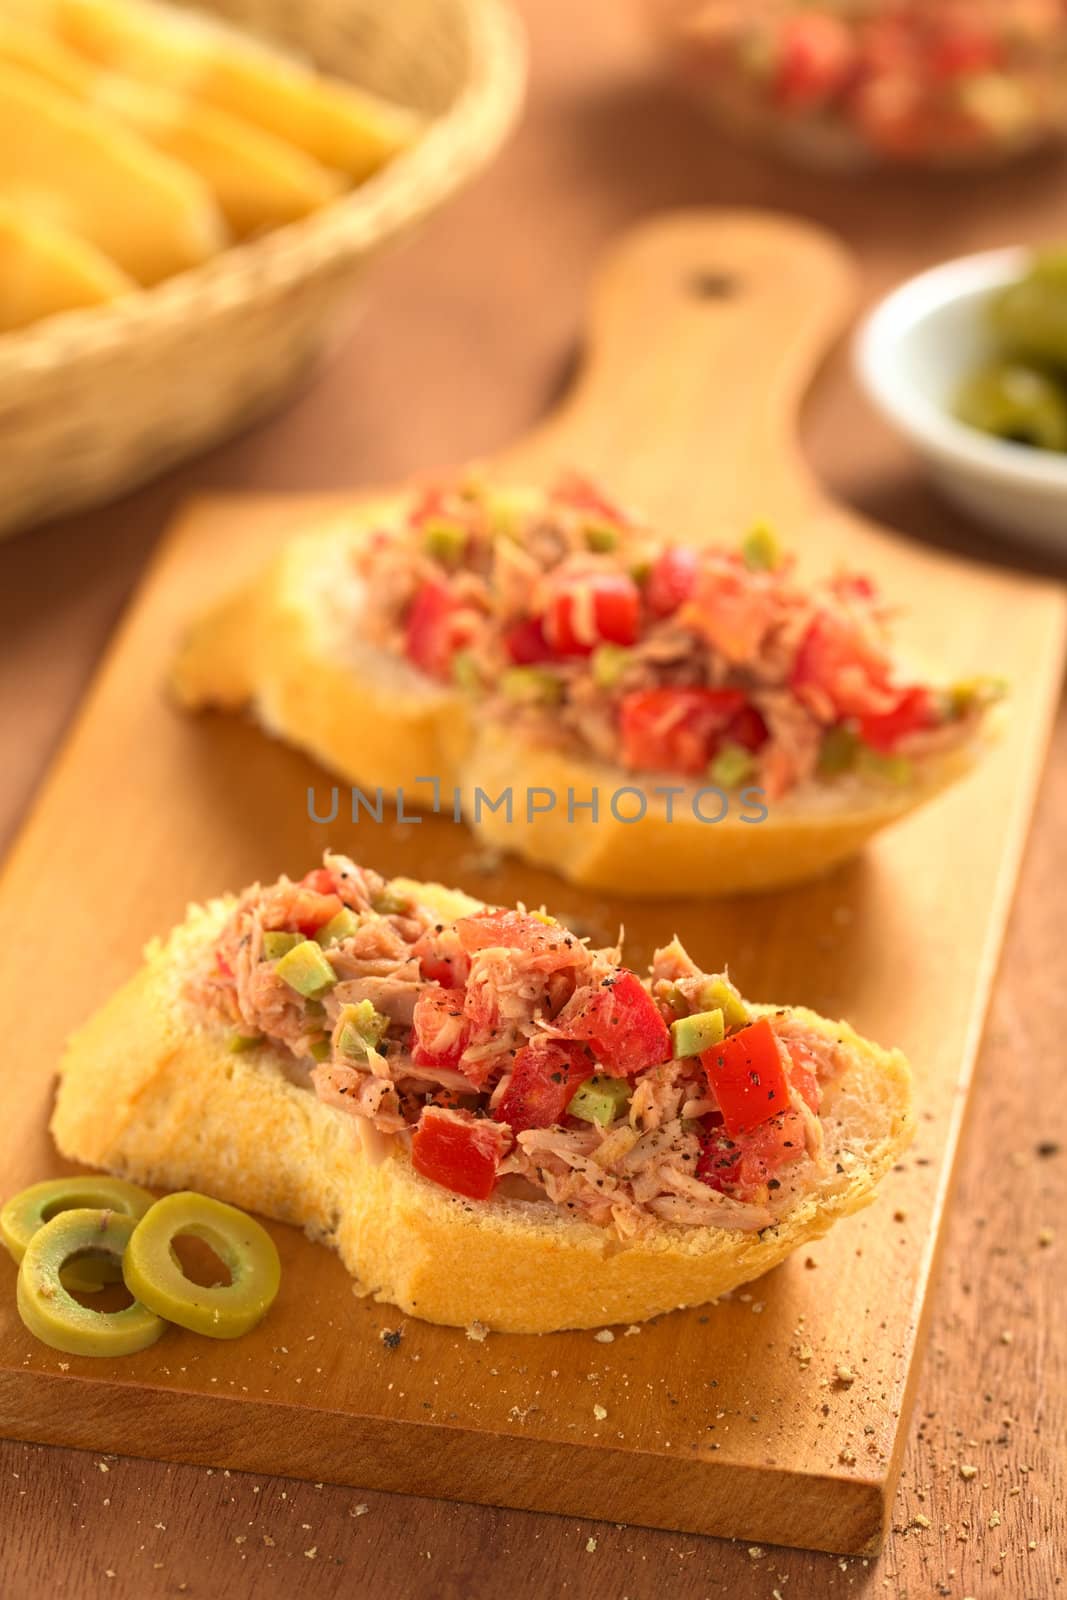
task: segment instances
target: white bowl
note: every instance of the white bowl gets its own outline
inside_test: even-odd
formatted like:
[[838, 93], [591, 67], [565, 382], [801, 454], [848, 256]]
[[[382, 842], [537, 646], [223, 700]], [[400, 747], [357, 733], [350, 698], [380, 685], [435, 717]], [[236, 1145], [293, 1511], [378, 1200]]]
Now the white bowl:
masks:
[[996, 349], [986, 326], [984, 310], [993, 292], [1023, 275], [1030, 255], [1025, 249], [1002, 249], [955, 260], [910, 279], [880, 303], [859, 330], [854, 351], [858, 377], [877, 408], [918, 450], [943, 494], [976, 519], [1003, 533], [1063, 549], [1067, 546], [1067, 456], [989, 437], [955, 419], [951, 409], [961, 381]]

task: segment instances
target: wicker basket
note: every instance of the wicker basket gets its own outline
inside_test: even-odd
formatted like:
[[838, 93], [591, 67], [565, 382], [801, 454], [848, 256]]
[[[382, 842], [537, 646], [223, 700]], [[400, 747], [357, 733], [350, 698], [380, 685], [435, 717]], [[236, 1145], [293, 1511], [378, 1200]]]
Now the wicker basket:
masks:
[[207, 0], [207, 7], [433, 118], [425, 137], [382, 173], [310, 218], [227, 250], [207, 264], [103, 309], [70, 312], [0, 339], [0, 536], [54, 514], [98, 502], [145, 479], [268, 411], [327, 342], [337, 306], [349, 296], [363, 266], [389, 241], [440, 205], [494, 155], [522, 104], [525, 59], [521, 29], [505, 0]]

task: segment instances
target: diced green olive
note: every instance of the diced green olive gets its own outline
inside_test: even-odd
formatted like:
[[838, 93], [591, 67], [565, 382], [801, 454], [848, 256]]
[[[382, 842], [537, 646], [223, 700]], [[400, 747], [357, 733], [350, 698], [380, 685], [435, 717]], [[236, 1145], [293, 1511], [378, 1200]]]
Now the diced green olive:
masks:
[[320, 947], [315, 941], [305, 939], [280, 958], [276, 965], [276, 972], [289, 986], [302, 995], [316, 999], [331, 989], [337, 981], [335, 972]]
[[[52, 1218], [67, 1211], [77, 1209], [108, 1210], [138, 1218], [154, 1203], [154, 1197], [146, 1190], [126, 1181], [105, 1176], [90, 1176], [46, 1180], [30, 1186], [8, 1200], [0, 1211], [0, 1238], [16, 1262], [21, 1262], [31, 1238]], [[106, 1261], [88, 1261], [72, 1264], [64, 1270], [63, 1281], [69, 1289], [87, 1293], [97, 1291], [104, 1282], [120, 1280], [121, 1272]]]
[[718, 975], [707, 980], [701, 987], [699, 995], [700, 1008], [705, 1011], [720, 1010], [727, 1030], [746, 1026], [751, 1020], [749, 1011], [736, 988], [725, 976]]
[[258, 1046], [263, 1040], [263, 1035], [258, 1033], [250, 1034], [235, 1030], [229, 1036], [227, 1043], [227, 1049], [230, 1054], [238, 1054], [246, 1052]]
[[466, 693], [474, 693], [480, 690], [482, 682], [481, 673], [474, 655], [468, 650], [459, 650], [452, 657], [451, 667], [453, 682]]
[[755, 774], [757, 763], [752, 753], [736, 743], [725, 742], [709, 765], [708, 774], [711, 783], [724, 789], [730, 789], [739, 787]]
[[503, 490], [494, 489], [487, 498], [485, 509], [491, 538], [517, 539], [526, 520], [537, 508], [538, 498], [533, 491], [519, 489]]
[[563, 695], [563, 686], [559, 677], [551, 671], [534, 666], [518, 666], [505, 669], [500, 678], [500, 689], [508, 698], [525, 703], [551, 705], [558, 704]]
[[152, 1345], [165, 1330], [165, 1322], [135, 1296], [133, 1303], [120, 1311], [105, 1312], [81, 1305], [68, 1291], [69, 1272], [83, 1254], [108, 1257], [117, 1269], [121, 1265], [131, 1237], [141, 1223], [135, 1216], [115, 1210], [82, 1208], [63, 1211], [42, 1226], [29, 1241], [19, 1269], [17, 1292], [18, 1312], [29, 1331], [52, 1348], [71, 1354], [105, 1357], [127, 1355]]
[[1042, 372], [1018, 362], [1006, 362], [978, 371], [964, 383], [957, 400], [956, 413], [960, 420], [978, 430], [1006, 440], [1056, 452], [1067, 451], [1067, 389]]
[[989, 676], [978, 676], [968, 680], [963, 680], [951, 686], [948, 694], [953, 715], [961, 716], [977, 707], [983, 708], [994, 704], [1005, 697], [1010, 691], [1010, 685], [1006, 679]]
[[994, 297], [990, 307], [990, 322], [1005, 354], [1012, 359], [1057, 367], [1067, 367], [1067, 291], [1062, 284], [1045, 277], [1030, 276], [1006, 288]]
[[324, 948], [341, 942], [353, 936], [359, 930], [360, 922], [359, 915], [346, 905], [318, 931], [315, 936], [317, 943]]
[[883, 754], [861, 744], [857, 754], [857, 770], [865, 775], [894, 785], [903, 787], [912, 782], [914, 774], [913, 764], [908, 758], [900, 755]]
[[423, 532], [426, 555], [447, 565], [456, 564], [461, 561], [466, 549], [468, 535], [466, 530], [461, 524], [442, 519], [431, 519], [424, 524]]
[[264, 933], [262, 946], [265, 959], [270, 960], [277, 960], [284, 956], [301, 944], [304, 940], [305, 936], [299, 933], [279, 931], [269, 931]]
[[821, 776], [826, 777], [838, 776], [851, 769], [855, 762], [859, 742], [855, 734], [842, 724], [829, 729], [823, 739], [818, 758], [818, 771]]
[[619, 541], [619, 529], [613, 525], [605, 522], [591, 521], [585, 524], [583, 529], [588, 550], [598, 553], [610, 553], [616, 549]]
[[380, 915], [405, 915], [410, 912], [412, 904], [410, 897], [404, 895], [389, 885], [377, 896], [372, 901], [372, 909]]
[[[202, 1195], [182, 1191], [157, 1202], [133, 1230], [123, 1258], [123, 1272], [128, 1291], [160, 1316], [192, 1331], [218, 1338], [237, 1338], [260, 1322], [278, 1294], [281, 1272], [277, 1250], [269, 1234], [258, 1222], [238, 1209]], [[230, 1272], [229, 1285], [201, 1286], [186, 1277], [173, 1249], [174, 1240], [185, 1234], [209, 1244]]]
[[705, 1050], [722, 1041], [725, 1036], [725, 1023], [723, 1009], [716, 1008], [678, 1019], [672, 1023], [670, 1029], [674, 1057], [679, 1058], [699, 1055]]
[[389, 1026], [389, 1019], [377, 1011], [369, 1000], [363, 1000], [357, 1003], [344, 1004], [341, 1008], [335, 1030], [337, 1049], [342, 1055], [364, 1060], [369, 1052], [379, 1045]]
[[632, 658], [632, 653], [628, 648], [610, 643], [600, 644], [595, 650], [591, 658], [592, 677], [599, 688], [612, 689], [620, 680]]
[[743, 559], [750, 570], [774, 571], [782, 563], [783, 551], [778, 536], [772, 527], [764, 522], [759, 522], [752, 527], [743, 538], [741, 547]]
[[628, 1107], [631, 1094], [630, 1086], [625, 1080], [599, 1075], [586, 1080], [575, 1092], [567, 1106], [567, 1113], [585, 1121], [608, 1125]]

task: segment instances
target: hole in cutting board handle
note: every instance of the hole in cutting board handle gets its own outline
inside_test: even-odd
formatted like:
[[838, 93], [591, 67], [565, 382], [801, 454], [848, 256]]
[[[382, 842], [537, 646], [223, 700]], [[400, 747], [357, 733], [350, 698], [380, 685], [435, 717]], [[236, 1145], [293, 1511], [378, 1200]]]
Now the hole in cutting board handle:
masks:
[[742, 285], [741, 280], [734, 274], [713, 269], [705, 269], [691, 274], [687, 282], [687, 290], [694, 298], [710, 300], [723, 300], [732, 298], [740, 292]]

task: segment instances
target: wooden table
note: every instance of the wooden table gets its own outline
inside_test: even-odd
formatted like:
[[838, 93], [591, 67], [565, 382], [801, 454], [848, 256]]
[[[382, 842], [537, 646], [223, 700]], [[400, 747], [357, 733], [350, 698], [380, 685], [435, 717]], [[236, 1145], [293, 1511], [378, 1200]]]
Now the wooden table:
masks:
[[[1067, 1010], [1061, 905], [1067, 874], [1067, 717], [1060, 720], [985, 1041], [893, 1532], [881, 1559], [867, 1563], [570, 1520], [0, 1443], [0, 1593], [7, 1600], [47, 1597], [360, 1595], [386, 1600], [470, 1600], [581, 1595], [647, 1600], [668, 1584], [679, 1600], [931, 1596], [1048, 1600], [1061, 1586], [1065, 1517], [1055, 1441], [1064, 1437], [1067, 1363], [1055, 1285], [1062, 1270], [1067, 1164], [1063, 1103], [1048, 1092], [1064, 1065]], [[491, 175], [378, 272], [364, 320], [339, 360], [279, 419], [115, 506], [48, 528], [0, 549], [0, 725], [3, 729], [0, 842], [13, 834], [152, 546], [180, 498], [202, 488], [306, 489], [383, 482], [493, 449], [529, 424], [566, 379], [589, 270], [605, 239], [630, 219], [661, 206], [722, 201], [799, 210], [838, 229], [861, 254], [869, 296], [925, 263], [972, 248], [1067, 233], [1066, 163], [1049, 157], [987, 179], [831, 183], [771, 167], [726, 150], [661, 86], [638, 22], [622, 0], [524, 0], [532, 35], [534, 87], [525, 127]], [[838, 494], [908, 533], [1010, 559], [934, 501], [909, 459], [859, 401], [841, 351], [810, 398], [804, 438], [816, 467]]]

